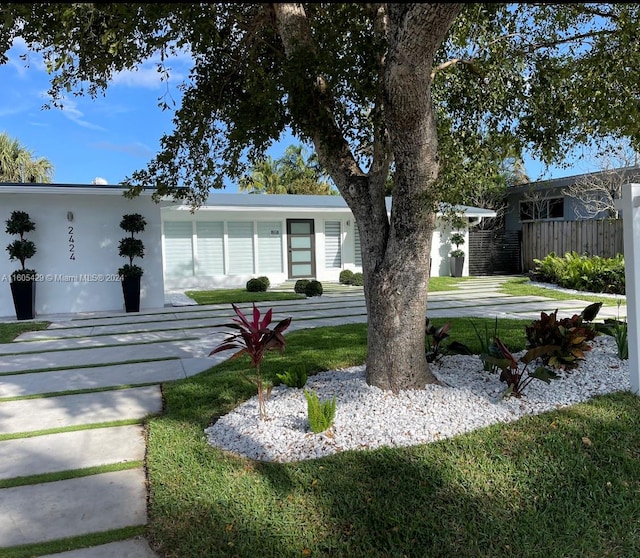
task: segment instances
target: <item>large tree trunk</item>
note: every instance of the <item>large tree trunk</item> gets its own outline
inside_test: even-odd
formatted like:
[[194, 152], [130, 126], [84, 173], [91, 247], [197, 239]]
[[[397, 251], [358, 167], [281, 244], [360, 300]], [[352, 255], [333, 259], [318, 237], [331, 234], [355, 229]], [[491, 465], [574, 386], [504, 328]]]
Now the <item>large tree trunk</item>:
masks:
[[[425, 353], [425, 323], [429, 273], [429, 265], [437, 199], [433, 191], [439, 168], [438, 160], [437, 129], [430, 88], [433, 57], [460, 7], [455, 5], [431, 5], [427, 8], [414, 4], [388, 4], [389, 22], [389, 50], [387, 56], [385, 76], [385, 118], [395, 164], [392, 213], [383, 256], [374, 267], [366, 266], [365, 277], [368, 301], [368, 336], [367, 379], [370, 384], [396, 392], [403, 389], [423, 389], [427, 383], [437, 383], [427, 364]], [[360, 219], [368, 219], [366, 215], [360, 215]]]
[[[425, 325], [431, 243], [435, 220], [436, 198], [433, 189], [438, 173], [437, 129], [430, 91], [434, 56], [462, 5], [458, 4], [371, 4], [376, 33], [387, 38], [389, 49], [379, 61], [381, 70], [380, 97], [371, 113], [375, 122], [371, 166], [367, 174], [362, 171], [332, 116], [331, 89], [322, 76], [317, 76], [314, 81], [289, 92], [290, 107], [313, 142], [323, 167], [328, 171], [354, 214], [360, 230], [365, 292], [368, 314], [367, 380], [372, 385], [395, 392], [405, 389], [424, 389], [426, 384], [438, 382], [428, 368], [425, 353]], [[271, 4], [279, 33], [288, 56], [298, 55], [303, 45], [305, 57], [312, 57], [315, 47], [302, 4]], [[392, 213], [389, 220], [385, 204], [385, 184], [391, 159], [395, 164]], [[308, 95], [315, 88], [316, 95]]]

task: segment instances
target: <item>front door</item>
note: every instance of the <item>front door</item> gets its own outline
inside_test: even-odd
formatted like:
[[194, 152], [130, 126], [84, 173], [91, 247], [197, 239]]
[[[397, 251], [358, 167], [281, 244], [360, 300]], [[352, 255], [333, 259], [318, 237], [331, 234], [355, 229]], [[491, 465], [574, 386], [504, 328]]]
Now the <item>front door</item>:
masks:
[[311, 278], [315, 277], [315, 250], [314, 219], [287, 219], [288, 268], [289, 279], [306, 278]]

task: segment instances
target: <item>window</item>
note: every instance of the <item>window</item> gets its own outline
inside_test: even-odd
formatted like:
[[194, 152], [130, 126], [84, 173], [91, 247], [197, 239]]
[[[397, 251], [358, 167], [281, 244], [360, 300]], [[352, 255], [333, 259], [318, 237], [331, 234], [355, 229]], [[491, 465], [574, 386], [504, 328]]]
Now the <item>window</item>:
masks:
[[194, 275], [192, 242], [193, 232], [192, 222], [164, 222], [164, 229], [165, 251], [165, 269], [168, 276], [188, 277]]
[[341, 268], [342, 264], [341, 249], [341, 225], [340, 221], [325, 221], [325, 268]]
[[564, 198], [550, 198], [546, 199], [520, 201], [520, 221], [544, 220], [551, 219], [564, 219]]
[[359, 267], [362, 267], [362, 252], [361, 247], [359, 230], [357, 224], [354, 223], [354, 231], [355, 253], [355, 259], [354, 264]]
[[197, 246], [197, 254], [198, 260], [197, 275], [202, 276], [224, 275], [224, 226], [223, 222], [196, 222]]
[[282, 222], [257, 222], [258, 246], [258, 268], [257, 273], [265, 274], [270, 273], [281, 273], [283, 269], [282, 232]]
[[253, 222], [228, 222], [227, 224], [229, 267], [228, 273], [233, 275], [238, 274], [250, 274], [254, 273], [253, 230], [254, 226]]

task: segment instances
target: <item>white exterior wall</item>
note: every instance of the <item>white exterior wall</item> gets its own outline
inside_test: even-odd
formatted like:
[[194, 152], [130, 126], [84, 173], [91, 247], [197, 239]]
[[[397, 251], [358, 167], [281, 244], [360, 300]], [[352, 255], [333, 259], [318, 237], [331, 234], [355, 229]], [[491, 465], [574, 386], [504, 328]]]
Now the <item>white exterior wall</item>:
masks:
[[469, 276], [469, 258], [468, 254], [469, 232], [468, 228], [452, 230], [443, 220], [437, 218], [436, 227], [433, 237], [432, 246], [432, 271], [431, 276], [435, 277], [442, 276], [450, 276], [449, 257], [450, 252], [457, 247], [450, 242], [450, 236], [455, 232], [459, 232], [463, 234], [466, 242], [458, 247], [465, 252], [465, 257], [462, 276]]
[[[47, 185], [8, 185], [0, 189], [0, 246], [4, 248], [17, 237], [5, 233], [4, 224], [14, 210], [26, 211], [36, 225], [36, 230], [26, 236], [36, 244], [37, 254], [26, 262], [26, 268], [35, 269], [39, 276], [36, 291], [36, 315], [110, 311], [125, 311], [121, 285], [117, 275], [118, 268], [128, 262], [118, 255], [118, 243], [127, 234], [118, 226], [123, 214], [138, 213], [144, 215], [147, 221], [146, 230], [138, 236], [145, 245], [145, 258], [133, 262], [145, 269], [141, 284], [141, 310], [164, 307], [164, 290], [176, 289], [244, 287], [249, 278], [266, 274], [274, 285], [288, 280], [288, 263], [286, 225], [287, 219], [314, 219], [316, 279], [336, 283], [343, 268], [361, 272], [361, 267], [356, 265], [355, 220], [347, 207], [323, 208], [266, 206], [253, 208], [230, 206], [206, 206], [192, 213], [190, 208], [171, 202], [156, 204], [147, 192], [132, 200], [124, 198], [121, 189], [114, 187]], [[197, 257], [196, 223], [218, 221], [225, 223], [247, 221], [254, 225], [254, 272], [234, 275], [227, 273], [209, 276], [199, 274], [197, 269], [187, 277], [166, 274], [164, 252], [164, 222], [189, 222], [192, 234], [189, 252]], [[260, 272], [257, 233], [258, 223], [279, 223], [282, 259], [281, 272]], [[447, 241], [450, 232], [439, 220], [434, 233], [431, 254], [431, 276], [449, 276], [449, 253], [453, 248]], [[10, 262], [4, 249], [5, 258], [0, 253], [0, 319], [16, 318], [10, 287], [10, 274], [21, 266], [18, 262]], [[327, 267], [325, 260], [325, 225], [327, 221], [340, 222], [341, 240], [341, 267]], [[462, 274], [468, 276], [468, 257]], [[73, 214], [73, 221], [68, 220], [69, 211]], [[229, 247], [227, 242], [224, 249], [228, 255]], [[467, 242], [461, 248], [467, 251]], [[75, 259], [71, 259], [71, 248]]]
[[[124, 198], [119, 190], [100, 190], [81, 187], [58, 187], [40, 188], [25, 185], [25, 193], [0, 192], [1, 247], [5, 247], [18, 237], [5, 233], [5, 223], [13, 210], [26, 211], [35, 223], [37, 229], [25, 236], [36, 244], [36, 255], [25, 262], [25, 267], [36, 270], [38, 277], [36, 288], [36, 314], [49, 314], [97, 311], [125, 311], [121, 283], [117, 276], [118, 268], [129, 261], [118, 255], [118, 243], [127, 233], [118, 227], [122, 216], [129, 213], [140, 213], [146, 218], [147, 226], [144, 232], [135, 236], [143, 241], [145, 248], [144, 259], [136, 258], [135, 263], [144, 269], [141, 285], [141, 309], [164, 307], [164, 293], [162, 269], [160, 208], [147, 194], [131, 201]], [[0, 317], [16, 318], [10, 288], [10, 273], [20, 268], [20, 262], [10, 262], [7, 251], [3, 249], [4, 257], [0, 254]], [[68, 212], [73, 213], [73, 221], [68, 221]], [[75, 258], [71, 260], [71, 249]]]

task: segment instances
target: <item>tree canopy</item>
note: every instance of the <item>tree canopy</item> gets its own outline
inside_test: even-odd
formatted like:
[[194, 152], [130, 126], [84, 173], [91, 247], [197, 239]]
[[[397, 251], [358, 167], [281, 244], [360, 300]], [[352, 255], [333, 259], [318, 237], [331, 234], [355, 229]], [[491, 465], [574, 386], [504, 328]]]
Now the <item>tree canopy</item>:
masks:
[[[315, 149], [318, 159], [356, 217], [362, 245], [364, 285], [369, 319], [367, 381], [392, 391], [436, 381], [425, 362], [424, 339], [431, 242], [439, 202], [457, 203], [469, 191], [500, 176], [502, 162], [527, 150], [546, 162], [560, 162], [573, 145], [627, 137], [635, 150], [639, 147], [638, 103], [640, 51], [637, 40], [640, 5], [628, 3], [465, 3], [377, 3], [254, 4], [250, 3], [58, 3], [4, 4], [0, 7], [0, 54], [19, 36], [31, 49], [41, 52], [52, 75], [51, 99], [62, 104], [69, 93], [99, 95], [117, 70], [132, 70], [153, 54], [160, 60], [158, 70], [171, 80], [170, 59], [178, 51], [189, 51], [194, 66], [182, 86], [182, 99], [175, 112], [174, 129], [161, 138], [161, 150], [146, 167], [128, 178], [134, 196], [142, 186], [156, 187], [158, 196], [171, 194], [197, 205], [205, 200], [210, 189], [223, 187], [225, 179], [239, 180], [286, 130]], [[389, 216], [383, 199], [393, 169], [393, 205]]]
[[4, 182], [27, 183], [50, 183], [53, 175], [53, 166], [50, 161], [42, 157], [35, 157], [32, 151], [25, 147], [16, 139], [3, 132], [0, 135], [0, 181]]
[[[377, 28], [383, 4], [304, 4], [305, 24], [314, 41], [294, 57], [286, 56], [270, 4], [241, 3], [189, 4], [92, 4], [5, 4], [0, 12], [0, 53], [5, 53], [18, 35], [43, 54], [52, 76], [52, 98], [62, 104], [69, 93], [98, 95], [116, 71], [135, 68], [140, 62], [160, 52], [159, 70], [171, 80], [170, 56], [180, 50], [189, 50], [195, 66], [183, 86], [182, 104], [176, 111], [175, 130], [162, 139], [162, 151], [145, 170], [131, 176], [131, 184], [153, 183], [163, 195], [172, 191], [200, 202], [210, 187], [222, 187], [225, 176], [238, 180], [250, 167], [243, 155], [254, 161], [262, 158], [267, 147], [288, 127], [303, 140], [313, 139], [300, 123], [312, 116], [299, 114], [326, 95], [334, 120], [363, 169], [375, 161], [373, 148], [381, 80], [380, 62], [389, 44]], [[635, 4], [464, 4], [439, 49], [432, 68], [434, 103], [438, 114], [442, 183], [461, 185], [495, 175], [508, 147], [519, 154], [526, 148], [546, 162], [563, 163], [563, 155], [573, 145], [607, 137], [628, 137], [638, 142], [637, 103], [634, 87], [638, 56], [635, 38], [639, 7]], [[298, 98], [288, 94], [298, 87], [305, 93]]]

